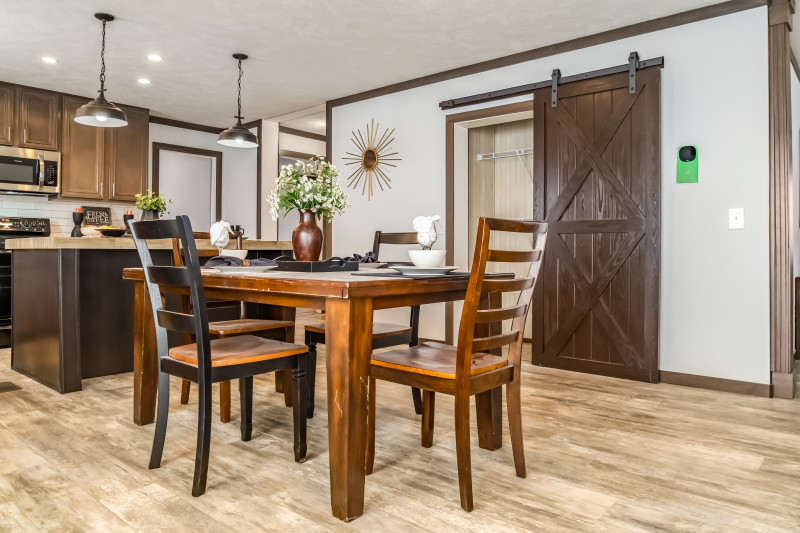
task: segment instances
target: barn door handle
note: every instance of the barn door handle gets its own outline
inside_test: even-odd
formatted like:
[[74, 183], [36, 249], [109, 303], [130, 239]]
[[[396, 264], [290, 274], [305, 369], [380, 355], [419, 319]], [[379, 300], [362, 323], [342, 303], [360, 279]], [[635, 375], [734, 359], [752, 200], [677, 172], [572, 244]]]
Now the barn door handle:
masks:
[[636, 72], [638, 65], [639, 61], [639, 57], [638, 53], [634, 51], [630, 53], [628, 60], [629, 60], [629, 93], [633, 95], [636, 91]]

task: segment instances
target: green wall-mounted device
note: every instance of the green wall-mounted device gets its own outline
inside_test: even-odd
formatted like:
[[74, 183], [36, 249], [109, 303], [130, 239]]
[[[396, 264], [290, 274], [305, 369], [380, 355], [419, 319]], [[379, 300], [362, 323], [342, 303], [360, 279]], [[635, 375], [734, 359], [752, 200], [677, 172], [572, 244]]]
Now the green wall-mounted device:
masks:
[[677, 183], [698, 183], [698, 152], [696, 146], [684, 146], [679, 148], [678, 152], [677, 169]]

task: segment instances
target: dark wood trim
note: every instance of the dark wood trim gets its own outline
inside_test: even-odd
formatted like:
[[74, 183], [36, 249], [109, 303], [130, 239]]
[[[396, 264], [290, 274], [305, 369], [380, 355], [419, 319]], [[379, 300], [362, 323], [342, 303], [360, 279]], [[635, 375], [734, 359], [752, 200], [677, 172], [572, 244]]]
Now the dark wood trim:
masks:
[[[325, 160], [332, 163], [332, 113], [333, 105], [329, 100], [326, 104], [326, 153]], [[328, 258], [332, 256], [332, 224], [326, 220], [323, 224], [323, 258]]]
[[318, 157], [318, 155], [312, 154], [305, 152], [299, 152], [290, 150], [280, 149], [279, 148], [278, 153], [279, 156], [290, 157], [302, 160], [307, 160]]
[[335, 107], [428, 85], [521, 63], [636, 36], [739, 12], [767, 5], [767, 0], [731, 0], [725, 2], [688, 11], [677, 14], [555, 44], [433, 74], [370, 90], [333, 100], [329, 103]]
[[[533, 100], [509, 104], [499, 105], [466, 112], [449, 114], [446, 118], [446, 209], [445, 224], [446, 246], [446, 264], [454, 264], [454, 243], [455, 239], [454, 230], [454, 157], [455, 153], [454, 138], [454, 124], [475, 120], [528, 111], [533, 111]], [[446, 302], [445, 307], [445, 343], [453, 344], [453, 336], [454, 318], [453, 313], [454, 307], [452, 302]]]
[[312, 139], [324, 142], [327, 142], [327, 136], [304, 131], [283, 126], [279, 126], [279, 133], [281, 133]]
[[768, 20], [769, 140], [769, 229], [770, 307], [770, 357], [773, 392], [776, 397], [790, 399], [794, 397], [796, 390], [793, 353], [793, 277], [791, 252], [794, 248], [792, 216], [792, 138], [790, 65], [791, 48], [790, 44], [791, 24], [794, 8], [792, 0], [770, 0]]
[[263, 201], [262, 196], [263, 192], [262, 185], [262, 157], [263, 135], [263, 128], [262, 121], [258, 119], [257, 132], [258, 143], [257, 152], [257, 170], [256, 174], [257, 178], [256, 189], [256, 238], [261, 240], [262, 230], [262, 217]]
[[712, 377], [682, 373], [665, 371], [660, 371], [660, 379], [661, 383], [713, 390], [760, 397], [772, 397], [772, 386], [767, 384], [748, 382]]
[[259, 127], [261, 123], [261, 119], [256, 119], [249, 122], [243, 124], [244, 128], [250, 129]]
[[160, 152], [162, 150], [205, 156], [215, 158], [216, 166], [216, 203], [215, 208], [217, 221], [221, 219], [222, 197], [222, 175], [223, 167], [222, 163], [223, 153], [219, 151], [201, 149], [197, 148], [154, 142], [152, 144], [152, 152], [151, 189], [157, 194], [159, 191], [159, 174]]
[[162, 117], [154, 116], [151, 114], [149, 118], [150, 123], [158, 124], [178, 128], [204, 132], [218, 135], [218, 134], [225, 129], [212, 126], [208, 126], [176, 120]]

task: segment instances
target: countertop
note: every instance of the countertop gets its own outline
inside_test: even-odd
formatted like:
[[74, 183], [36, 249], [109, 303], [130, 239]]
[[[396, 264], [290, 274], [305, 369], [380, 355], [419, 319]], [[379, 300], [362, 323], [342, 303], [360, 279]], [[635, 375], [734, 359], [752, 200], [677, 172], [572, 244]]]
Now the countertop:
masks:
[[[52, 236], [30, 238], [6, 239], [5, 249], [16, 250], [71, 249], [106, 250], [130, 250], [135, 249], [133, 239], [129, 237], [83, 237], [75, 238], [64, 236]], [[270, 241], [250, 239], [244, 239], [243, 248], [247, 250], [292, 250], [292, 242], [284, 241]], [[171, 249], [171, 242], [166, 240], [150, 242], [150, 249]], [[198, 250], [216, 250], [208, 240], [199, 239], [195, 241]], [[232, 240], [226, 248], [235, 248], [235, 244]]]

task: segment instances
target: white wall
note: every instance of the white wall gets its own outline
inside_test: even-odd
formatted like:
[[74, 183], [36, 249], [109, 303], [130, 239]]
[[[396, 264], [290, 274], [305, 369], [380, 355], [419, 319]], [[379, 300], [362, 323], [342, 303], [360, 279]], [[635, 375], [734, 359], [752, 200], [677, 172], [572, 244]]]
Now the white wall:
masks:
[[278, 240], [278, 222], [272, 220], [269, 210], [269, 205], [266, 201], [266, 197], [274, 187], [278, 172], [279, 123], [275, 121], [262, 120], [262, 142], [261, 146], [262, 152], [262, 196], [259, 200], [259, 204], [261, 211], [262, 239], [267, 240]]
[[[629, 53], [635, 49], [643, 60], [664, 55], [666, 64], [662, 72], [662, 272], [660, 334], [660, 367], [664, 370], [769, 384], [768, 155], [767, 10], [763, 7], [686, 25], [334, 108], [332, 118], [334, 163], [344, 169], [342, 157], [351, 147], [350, 132], [372, 119], [397, 130], [394, 145], [403, 161], [392, 172], [393, 190], [376, 194], [370, 202], [358, 192], [350, 195], [353, 208], [333, 224], [333, 253], [339, 255], [368, 247], [375, 229], [406, 231], [417, 214], [445, 214], [445, 112], [438, 109], [438, 101], [548, 79], [553, 68], [560, 68], [563, 76], [624, 63]], [[675, 155], [679, 145], [697, 144], [700, 156], [700, 183], [680, 185], [675, 184]], [[443, 338], [443, 312], [425, 309], [422, 336]], [[727, 230], [728, 207], [745, 207], [746, 230]], [[483, 106], [452, 110], [457, 113]], [[520, 98], [489, 104], [509, 103]]]
[[315, 155], [325, 156], [326, 150], [326, 143], [323, 141], [280, 132], [279, 137], [279, 148], [282, 150], [287, 150]]
[[[151, 123], [149, 132], [150, 138], [149, 168], [150, 179], [152, 171], [152, 142], [164, 143], [196, 148], [219, 151], [223, 153], [222, 206], [222, 218], [230, 223], [242, 225], [248, 238], [256, 238], [256, 208], [257, 152], [256, 148], [241, 148], [227, 147], [217, 143], [217, 135], [198, 131]], [[198, 231], [207, 231], [207, 228], [193, 228]], [[181, 213], [170, 212], [175, 215]]]

